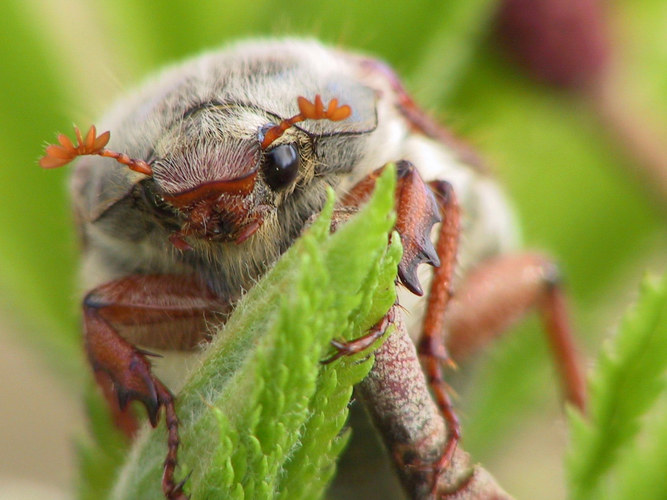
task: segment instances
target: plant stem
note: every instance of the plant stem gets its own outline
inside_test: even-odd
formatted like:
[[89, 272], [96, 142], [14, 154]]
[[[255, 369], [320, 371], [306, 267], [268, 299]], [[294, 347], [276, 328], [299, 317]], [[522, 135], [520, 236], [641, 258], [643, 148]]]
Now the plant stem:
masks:
[[449, 466], [439, 477], [435, 496], [432, 491], [432, 473], [428, 465], [438, 460], [442, 450], [446, 435], [446, 425], [439, 410], [431, 397], [415, 347], [408, 334], [400, 310], [395, 322], [395, 330], [375, 354], [375, 363], [369, 374], [357, 387], [357, 392], [366, 407], [390, 454], [407, 495], [412, 499], [476, 498], [493, 499], [507, 499], [511, 498], [485, 469], [472, 463], [469, 455], [461, 449], [457, 449]]

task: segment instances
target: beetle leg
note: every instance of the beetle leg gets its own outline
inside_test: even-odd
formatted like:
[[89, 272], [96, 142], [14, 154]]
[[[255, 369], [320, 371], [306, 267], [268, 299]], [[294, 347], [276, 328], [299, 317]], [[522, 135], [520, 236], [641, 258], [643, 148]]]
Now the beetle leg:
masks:
[[395, 303], [387, 312], [365, 335], [349, 341], [336, 340], [332, 340], [331, 343], [337, 352], [321, 362], [324, 364], [328, 364], [344, 356], [352, 355], [361, 352], [370, 347], [385, 334], [389, 326], [395, 322], [396, 309], [399, 303]]
[[440, 212], [432, 191], [426, 185], [413, 165], [407, 162], [399, 162], [398, 166], [399, 180], [396, 191], [396, 201], [397, 213], [395, 229], [400, 236], [403, 249], [403, 255], [399, 265], [399, 278], [403, 285], [416, 295], [422, 295], [423, 291], [416, 274], [418, 266], [422, 263], [427, 263], [437, 267], [441, 265], [439, 254], [433, 246], [430, 236], [431, 230], [434, 224], [440, 221]]
[[[421, 336], [418, 347], [431, 387], [448, 426], [448, 435], [443, 454], [434, 467], [435, 475], [448, 464], [460, 438], [460, 426], [454, 413], [442, 372], [442, 361], [451, 363], [450, 350], [457, 356], [470, 352], [507, 329], [511, 323], [533, 306], [540, 309], [547, 334], [562, 377], [567, 399], [581, 409], [585, 407], [585, 387], [570, 331], [563, 294], [557, 285], [555, 267], [545, 258], [529, 254], [511, 257], [500, 257], [484, 265], [471, 275], [453, 297], [451, 283], [456, 255], [459, 230], [459, 210], [453, 189], [444, 181], [430, 182], [440, 205], [443, 219], [436, 248], [442, 264], [434, 272]], [[445, 347], [445, 333], [450, 334]]]
[[[439, 260], [430, 238], [431, 227], [439, 221], [438, 208], [432, 192], [423, 181], [414, 166], [406, 161], [398, 161], [397, 166], [397, 183], [395, 192], [397, 211], [395, 228], [401, 239], [403, 254], [398, 266], [398, 278], [404, 286], [417, 295], [423, 294], [416, 272], [419, 265], [424, 262], [435, 266], [439, 266]], [[332, 225], [334, 229], [370, 197], [376, 182], [384, 167], [372, 172], [357, 183], [342, 199], [334, 215]], [[393, 307], [371, 330], [361, 337], [348, 341], [331, 341], [338, 352], [322, 362], [329, 363], [345, 355], [355, 354], [371, 346], [373, 342], [381, 337], [388, 326], [393, 320]]]
[[[425, 184], [414, 167], [409, 162], [399, 162], [396, 195], [397, 217], [395, 228], [400, 235], [403, 248], [403, 256], [399, 265], [399, 279], [409, 290], [418, 295], [423, 293], [416, 274], [418, 265], [425, 262], [436, 266], [429, 296], [426, 316], [418, 350], [437, 404], [447, 424], [447, 434], [443, 451], [436, 463], [428, 466], [434, 473], [434, 488], [440, 473], [451, 460], [461, 436], [459, 421], [454, 412], [443, 376], [442, 362], [450, 359], [444, 343], [444, 314], [451, 296], [451, 283], [458, 245], [460, 219], [459, 208], [454, 191], [449, 183], [442, 181], [432, 182], [430, 188]], [[357, 206], [369, 196], [381, 169], [360, 180], [343, 199], [342, 203], [347, 206]], [[367, 348], [367, 340], [374, 337], [374, 329], [367, 334], [350, 342], [334, 344], [338, 351], [330, 360], [359, 351], [357, 347]], [[430, 236], [432, 226], [442, 218], [443, 222], [440, 226], [437, 247], [433, 247]]]
[[534, 254], [520, 254], [496, 258], [483, 264], [468, 276], [452, 299], [444, 316], [444, 331], [448, 333], [447, 345], [453, 356], [457, 359], [467, 356], [507, 330], [513, 323], [532, 309], [538, 309], [560, 374], [565, 396], [574, 405], [583, 410], [585, 406], [585, 382], [570, 329], [564, 295], [559, 285], [559, 277], [557, 267], [545, 257]]
[[442, 364], [446, 362], [452, 363], [444, 342], [444, 314], [452, 296], [452, 281], [460, 231], [460, 209], [452, 186], [444, 181], [435, 181], [430, 183], [439, 205], [443, 221], [440, 226], [436, 247], [436, 252], [440, 259], [440, 266], [435, 268], [427, 303], [427, 307], [420, 339], [417, 348], [436, 402], [447, 424], [447, 435], [442, 455], [432, 467], [434, 472], [434, 488], [437, 483], [439, 472], [444, 469], [451, 460], [461, 437], [461, 427], [453, 407], [444, 378]]
[[[458, 203], [452, 186], [444, 181], [430, 182], [430, 188], [424, 183], [414, 166], [407, 162], [399, 162], [396, 195], [397, 217], [395, 228], [400, 235], [403, 248], [403, 256], [399, 265], [399, 279], [409, 290], [418, 295], [423, 294], [416, 272], [418, 265], [425, 262], [435, 266], [422, 333], [418, 347], [430, 386], [447, 425], [447, 435], [443, 452], [437, 462], [428, 467], [434, 471], [434, 486], [440, 473], [451, 460], [461, 436], [459, 421], [454, 412], [443, 374], [442, 362], [450, 360], [444, 341], [444, 313], [452, 296], [451, 284], [458, 245], [460, 226], [460, 215]], [[356, 206], [367, 198], [381, 169], [360, 180], [343, 199], [342, 204]], [[366, 335], [346, 343], [333, 344], [339, 352], [331, 358], [336, 359], [343, 355], [356, 352], [355, 346], [366, 346], [366, 338], [373, 338], [373, 330]], [[430, 237], [431, 227], [442, 219], [436, 246], [433, 247]]]
[[131, 400], [138, 400], [146, 407], [152, 427], [157, 426], [159, 408], [165, 407], [168, 438], [168, 451], [163, 470], [163, 490], [168, 499], [186, 499], [181, 489], [174, 483], [174, 471], [176, 466], [179, 443], [178, 422], [175, 412], [173, 395], [161, 382], [151, 374], [151, 366], [142, 353], [118, 334], [101, 315], [97, 307], [85, 305], [85, 313], [86, 349], [94, 371], [107, 373], [113, 383], [118, 399], [118, 406], [122, 412]]
[[[397, 216], [395, 228], [401, 239], [403, 250], [403, 255], [399, 265], [399, 279], [410, 291], [418, 295], [424, 294], [416, 274], [417, 267], [422, 263], [428, 263], [434, 266], [439, 266], [439, 260], [430, 238], [431, 227], [440, 220], [438, 206], [431, 190], [423, 181], [416, 169], [410, 162], [403, 161], [396, 162], [397, 170], [397, 182], [395, 194], [397, 211]], [[342, 198], [341, 203], [343, 207], [357, 207], [368, 199], [383, 168], [376, 170], [362, 179]]]
[[[174, 322], [186, 330], [190, 338], [201, 332], [205, 316], [213, 310], [224, 310], [225, 304], [207, 289], [192, 278], [175, 276], [134, 276], [126, 277], [100, 286], [89, 293], [83, 301], [86, 351], [98, 381], [106, 377], [111, 380], [117, 401], [111, 405], [122, 413], [133, 400], [141, 402], [146, 408], [152, 427], [157, 426], [160, 409], [164, 407], [168, 437], [168, 451], [164, 464], [162, 488], [167, 498], [180, 500], [186, 498], [182, 490], [182, 484], [175, 484], [174, 478], [179, 442], [178, 425], [173, 396], [167, 387], [151, 373], [151, 363], [146, 358], [146, 352], [137, 348], [120, 333], [130, 336], [140, 333], [139, 339], [151, 339], [142, 333], [142, 329], [151, 331], [158, 345], [164, 344], [161, 334], [169, 334]], [[194, 341], [180, 339], [180, 346], [189, 345]], [[106, 397], [113, 396], [106, 385]]]

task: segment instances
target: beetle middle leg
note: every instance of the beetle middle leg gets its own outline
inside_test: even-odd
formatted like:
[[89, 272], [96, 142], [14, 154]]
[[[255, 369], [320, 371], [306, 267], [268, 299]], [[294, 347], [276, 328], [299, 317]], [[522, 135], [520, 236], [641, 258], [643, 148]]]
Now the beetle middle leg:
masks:
[[430, 183], [438, 203], [442, 219], [436, 245], [436, 250], [441, 265], [435, 268], [427, 304], [422, 331], [417, 348], [436, 402], [447, 424], [447, 435], [442, 455], [433, 466], [434, 474], [433, 486], [437, 485], [437, 475], [450, 462], [461, 436], [461, 428], [458, 418], [455, 414], [443, 373], [443, 363], [452, 362], [444, 342], [444, 314], [452, 296], [452, 281], [456, 259], [460, 229], [460, 209], [452, 186], [444, 181], [435, 181]]
[[444, 323], [447, 334], [447, 347], [455, 359], [463, 359], [481, 348], [490, 341], [508, 330], [511, 325], [532, 310], [538, 310], [554, 357], [554, 362], [560, 373], [565, 399], [583, 411], [586, 401], [584, 377], [578, 358], [570, 328], [564, 294], [561, 288], [557, 266], [546, 257], [532, 252], [497, 257], [481, 264], [469, 274], [452, 299], [444, 315]]
[[204, 340], [205, 320], [215, 311], [223, 312], [229, 306], [193, 278], [185, 276], [150, 275], [131, 275], [99, 286], [86, 296], [83, 303], [84, 313], [85, 345], [89, 360], [98, 381], [110, 380], [113, 385], [112, 393], [107, 383], [103, 387], [107, 399], [115, 397], [110, 403], [119, 424], [128, 421], [123, 415], [130, 401], [137, 400], [145, 406], [152, 426], [157, 426], [160, 410], [164, 407], [168, 440], [168, 449], [164, 465], [162, 486], [166, 497], [172, 500], [182, 500], [187, 498], [182, 490], [183, 483], [175, 483], [174, 479], [179, 443], [178, 422], [172, 392], [151, 372], [151, 365], [146, 356], [147, 352], [136, 347], [128, 338], [150, 347], [192, 348]]
[[434, 181], [429, 184], [436, 194], [443, 217], [436, 249], [442, 263], [434, 272], [418, 349], [437, 402], [448, 424], [448, 437], [443, 454], [434, 468], [436, 473], [448, 464], [460, 437], [460, 427], [447, 392], [442, 373], [442, 363], [450, 361], [473, 351], [508, 329], [511, 324], [532, 309], [538, 309], [560, 373], [566, 399], [583, 411], [585, 404], [585, 387], [583, 375], [577, 357], [566, 311], [564, 295], [559, 285], [554, 264], [544, 257], [534, 254], [501, 256], [482, 264], [468, 276], [453, 295], [451, 287], [459, 230], [459, 210], [452, 187], [444, 181]]

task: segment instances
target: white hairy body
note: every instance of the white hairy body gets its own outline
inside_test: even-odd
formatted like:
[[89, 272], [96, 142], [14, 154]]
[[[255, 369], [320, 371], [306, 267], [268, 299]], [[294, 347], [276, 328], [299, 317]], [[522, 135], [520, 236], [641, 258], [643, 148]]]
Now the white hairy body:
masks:
[[[491, 177], [476, 166], [466, 162], [456, 149], [419, 131], [403, 114], [396, 90], [385, 74], [368, 67], [369, 58], [301, 40], [247, 41], [220, 51], [211, 52], [168, 69], [122, 100], [99, 122], [100, 129], [113, 131], [109, 148], [153, 163], [153, 180], [162, 193], [173, 193], [234, 174], [234, 161], [239, 145], [250, 144], [250, 153], [262, 125], [297, 114], [296, 97], [321, 95], [325, 104], [334, 98], [352, 108], [352, 117], [342, 121], [306, 121], [288, 130], [276, 143], [300, 143], [301, 167], [295, 186], [279, 193], [258, 192], [274, 208], [254, 235], [244, 242], [188, 241], [193, 249], [185, 253], [169, 244], [170, 230], [153, 214], [137, 209], [138, 190], [145, 176], [117, 165], [110, 159], [89, 156], [79, 160], [71, 183], [74, 205], [84, 242], [83, 286], [87, 290], [130, 274], [196, 274], [221, 296], [234, 300], [247, 291], [298, 235], [306, 220], [321, 209], [327, 186], [332, 186], [340, 196], [370, 172], [392, 161], [407, 160], [414, 164], [425, 181], [444, 180], [452, 184], [462, 210], [462, 229], [456, 274], [463, 276], [478, 263], [513, 248], [517, 235], [513, 217], [504, 196]], [[402, 289], [399, 302], [408, 310], [410, 330], [416, 333], [422, 314], [424, 300]], [[421, 266], [420, 276], [424, 289], [428, 290], [429, 266]]]

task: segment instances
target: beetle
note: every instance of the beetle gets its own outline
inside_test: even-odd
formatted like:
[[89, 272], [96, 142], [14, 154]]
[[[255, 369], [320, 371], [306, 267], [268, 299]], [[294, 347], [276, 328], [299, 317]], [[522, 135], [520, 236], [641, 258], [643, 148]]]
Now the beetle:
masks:
[[[47, 149], [40, 166], [53, 169], [78, 158], [71, 179], [71, 193], [82, 244], [83, 308], [85, 348], [93, 371], [108, 400], [118, 426], [131, 433], [135, 424], [126, 410], [130, 400], [142, 402], [154, 427], [163, 408], [169, 433], [162, 487], [167, 498], [184, 499], [183, 484], [174, 481], [179, 443], [178, 422], [172, 392], [152, 370], [149, 357], [153, 351], [192, 351], [209, 338], [208, 323], [222, 323], [240, 298], [289, 247], [324, 205], [328, 186], [336, 189], [339, 213], [356, 209], [369, 195], [382, 166], [398, 162], [397, 227], [405, 251], [399, 267], [399, 305], [411, 312], [408, 321], [434, 396], [449, 426], [442, 458], [432, 465], [435, 475], [445, 468], [460, 438], [460, 429], [444, 383], [443, 364], [483, 345], [531, 307], [541, 309], [568, 400], [583, 408], [584, 388], [554, 266], [547, 258], [531, 253], [514, 254], [517, 230], [509, 203], [478, 156], [415, 104], [392, 69], [379, 60], [305, 40], [250, 40], [174, 65], [119, 102], [100, 122], [109, 132], [98, 135], [93, 126], [84, 137], [77, 128], [75, 143], [63, 135]], [[332, 359], [364, 349], [384, 332], [392, 314], [400, 313], [395, 305], [375, 329], [349, 342], [338, 342]]]

